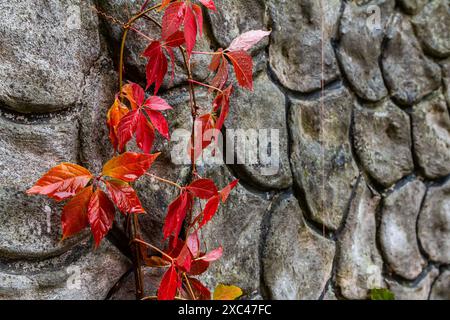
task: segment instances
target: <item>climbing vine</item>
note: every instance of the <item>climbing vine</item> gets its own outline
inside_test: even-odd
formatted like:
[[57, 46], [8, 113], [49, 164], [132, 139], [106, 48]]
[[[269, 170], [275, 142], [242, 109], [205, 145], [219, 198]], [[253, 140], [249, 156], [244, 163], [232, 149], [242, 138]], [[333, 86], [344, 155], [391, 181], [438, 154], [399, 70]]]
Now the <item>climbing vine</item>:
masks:
[[[119, 66], [119, 90], [106, 116], [106, 123], [109, 129], [109, 138], [116, 155], [104, 164], [101, 174], [95, 174], [77, 164], [63, 163], [52, 168], [37, 181], [26, 193], [45, 195], [57, 201], [66, 201], [61, 217], [63, 240], [76, 234], [90, 226], [96, 248], [113, 226], [116, 208], [126, 217], [131, 248], [133, 252], [136, 284], [136, 297], [140, 299], [156, 298], [161, 300], [182, 299], [204, 300], [211, 299], [211, 292], [195, 277], [204, 273], [211, 263], [221, 258], [223, 251], [222, 246], [205, 253], [201, 248], [199, 232], [215, 215], [221, 203], [225, 203], [239, 180], [232, 181], [220, 190], [211, 179], [201, 177], [197, 171], [196, 161], [207, 147], [216, 141], [228, 115], [233, 87], [229, 80], [230, 63], [235, 74], [238, 85], [249, 90], [253, 90], [253, 62], [248, 50], [271, 32], [257, 30], [249, 31], [236, 38], [227, 49], [220, 49], [215, 52], [202, 52], [194, 51], [197, 39], [203, 35], [203, 15], [201, 5], [212, 12], [217, 10], [213, 0], [184, 0], [180, 1], [166, 0], [152, 6], [146, 0], [139, 12], [123, 25], [124, 30], [120, 49]], [[191, 161], [192, 182], [185, 187], [148, 171], [160, 153], [152, 153], [156, 133], [170, 141], [169, 125], [164, 115], [173, 109], [166, 101], [157, 95], [168, 72], [169, 62], [172, 66], [171, 81], [174, 79], [175, 50], [179, 50], [182, 56], [189, 86], [189, 104], [193, 125], [187, 153]], [[144, 175], [150, 176], [159, 182], [167, 184], [177, 190], [176, 197], [168, 206], [163, 231], [166, 248], [160, 248], [143, 240], [139, 233], [138, 215], [146, 212], [131, 184]], [[148, 61], [146, 68], [146, 89], [133, 82], [124, 83], [124, 53], [129, 31], [138, 33], [150, 43], [142, 54]], [[146, 297], [143, 289], [141, 265], [166, 268], [158, 290], [157, 297]], [[211, 63], [207, 67], [211, 74], [207, 84], [193, 79], [191, 59], [192, 55], [211, 55]], [[210, 112], [201, 114], [196, 99], [196, 86], [206, 86], [214, 97]], [[134, 27], [134, 23], [143, 18], [151, 20], [161, 31], [159, 39], [153, 39]], [[215, 299], [235, 299], [243, 292], [237, 287], [220, 285], [214, 294]], [[134, 138], [140, 153], [126, 151], [127, 144]], [[164, 11], [161, 23], [151, 15], [154, 11]], [[196, 201], [206, 201], [205, 207], [196, 212]], [[215, 132], [206, 139], [207, 131]], [[153, 95], [145, 94], [151, 87]]]

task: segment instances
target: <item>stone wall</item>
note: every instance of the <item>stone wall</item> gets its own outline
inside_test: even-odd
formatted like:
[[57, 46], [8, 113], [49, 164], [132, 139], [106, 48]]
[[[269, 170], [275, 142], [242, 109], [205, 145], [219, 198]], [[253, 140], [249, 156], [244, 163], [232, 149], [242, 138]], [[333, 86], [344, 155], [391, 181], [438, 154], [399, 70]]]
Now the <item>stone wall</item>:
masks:
[[[389, 287], [399, 299], [450, 299], [450, 2], [446, 0], [368, 0], [352, 1], [330, 0], [216, 0], [219, 13], [206, 13], [206, 38], [198, 43], [198, 50], [209, 50], [227, 46], [238, 34], [251, 29], [272, 29], [271, 37], [251, 51], [255, 58], [255, 92], [251, 93], [238, 89], [234, 94], [226, 128], [255, 129], [278, 129], [280, 133], [280, 169], [276, 175], [265, 176], [258, 165], [207, 165], [199, 167], [201, 172], [223, 186], [237, 176], [242, 182], [203, 234], [207, 248], [223, 244], [225, 255], [203, 278], [213, 288], [218, 282], [239, 285], [250, 299], [365, 299], [371, 288]], [[121, 29], [110, 17], [125, 22], [144, 1], [126, 0], [25, 0], [0, 1], [0, 299], [132, 299], [134, 291], [127, 244], [119, 225], [95, 252], [88, 232], [60, 243], [60, 205], [41, 197], [27, 197], [24, 192], [50, 167], [64, 161], [80, 163], [96, 172], [111, 154], [104, 117], [117, 89], [117, 61]], [[140, 218], [145, 239], [159, 244], [164, 214], [174, 191], [149, 179], [141, 180], [136, 186], [148, 213]], [[186, 78], [181, 75], [181, 61], [176, 62], [178, 74], [173, 83], [165, 82], [162, 95], [175, 109], [170, 115], [171, 130], [191, 127], [187, 102]], [[145, 61], [139, 56], [147, 43], [131, 32], [126, 49], [126, 78], [143, 83]], [[154, 167], [157, 174], [183, 183], [189, 179], [189, 168], [172, 164], [170, 157], [172, 143], [158, 141], [156, 149], [164, 152]], [[147, 294], [157, 286], [161, 271], [148, 269], [145, 274]], [[159, 32], [147, 20], [136, 26], [151, 35]], [[199, 92], [200, 105], [209, 105], [211, 98], [206, 92]], [[194, 76], [204, 80], [208, 75], [204, 68], [197, 68]], [[194, 66], [208, 64], [208, 57], [196, 56]], [[94, 3], [103, 14], [93, 9]]]

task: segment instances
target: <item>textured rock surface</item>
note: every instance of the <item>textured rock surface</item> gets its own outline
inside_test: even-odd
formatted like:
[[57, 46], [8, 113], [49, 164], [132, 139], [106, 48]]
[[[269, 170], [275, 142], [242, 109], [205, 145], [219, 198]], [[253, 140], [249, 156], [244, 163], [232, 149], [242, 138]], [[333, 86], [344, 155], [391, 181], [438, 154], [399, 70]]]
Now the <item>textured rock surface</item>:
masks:
[[434, 178], [445, 176], [450, 173], [450, 115], [444, 98], [441, 93], [436, 93], [416, 106], [415, 105], [412, 115], [413, 138], [414, 148], [419, 165], [427, 177]]
[[449, 59], [442, 61], [441, 65], [443, 73], [444, 90], [446, 98], [447, 104], [450, 111], [450, 59]]
[[413, 18], [413, 23], [418, 36], [426, 51], [432, 55], [441, 58], [450, 56], [450, 3], [446, 0], [434, 0], [427, 4], [424, 8], [418, 15]]
[[[236, 88], [226, 126], [235, 129], [280, 129], [279, 147], [274, 139], [269, 149], [280, 152], [280, 170], [272, 175], [263, 175], [259, 165], [224, 165], [222, 152], [212, 158], [210, 148], [198, 165], [201, 176], [213, 178], [221, 187], [236, 177], [242, 182], [204, 231], [204, 250], [224, 246], [224, 255], [203, 278], [211, 290], [219, 283], [242, 286], [246, 299], [288, 298], [303, 299], [365, 299], [370, 289], [388, 286], [399, 299], [450, 299], [449, 245], [450, 161], [450, 81], [448, 0], [364, 0], [358, 1], [216, 0], [218, 13], [205, 10], [205, 38], [198, 41], [197, 50], [208, 51], [227, 46], [238, 34], [251, 29], [272, 29], [272, 35], [250, 51], [254, 56], [255, 93]], [[113, 152], [107, 137], [105, 115], [117, 91], [118, 55], [123, 23], [139, 10], [145, 0], [51, 1], [10, 1], [0, 3], [0, 78], [0, 285], [0, 299], [135, 299], [127, 239], [123, 239], [124, 221], [120, 219], [112, 235], [94, 252], [88, 230], [61, 243], [61, 205], [42, 197], [26, 197], [24, 191], [50, 167], [64, 160], [79, 163], [97, 173]], [[167, 76], [160, 94], [175, 108], [166, 112], [173, 140], [169, 143], [157, 135], [154, 150], [163, 152], [150, 172], [183, 184], [192, 179], [186, 159], [186, 137], [190, 135], [191, 123], [187, 85], [181, 56], [176, 53], [176, 78], [172, 85]], [[140, 216], [142, 235], [146, 241], [162, 246], [161, 230], [167, 207], [177, 190], [147, 177], [134, 184], [148, 213]], [[145, 60], [140, 56], [148, 40], [131, 30], [125, 48], [125, 79], [145, 83]], [[163, 269], [144, 269], [145, 295], [155, 294]], [[194, 78], [198, 80], [208, 77], [209, 54], [192, 56]], [[210, 111], [213, 96], [197, 85], [197, 100], [202, 113]], [[160, 33], [152, 22], [143, 19], [134, 26], [153, 39]], [[322, 97], [321, 80], [326, 84]], [[236, 84], [234, 73], [229, 79]]]
[[417, 284], [410, 286], [401, 284], [393, 280], [387, 280], [388, 287], [394, 294], [396, 300], [427, 300], [429, 296], [431, 287], [439, 273], [438, 268], [432, 267], [426, 274]]
[[430, 296], [431, 301], [432, 300], [450, 300], [450, 295], [449, 291], [450, 283], [450, 270], [444, 270], [439, 277], [433, 285]]
[[[438, 65], [424, 55], [419, 42], [415, 37], [410, 21], [405, 17], [397, 15], [393, 20], [388, 32], [386, 47], [382, 55], [382, 65], [384, 77], [389, 90], [393, 98], [403, 105], [410, 105], [415, 103], [440, 86], [441, 74]], [[406, 55], [409, 59], [404, 59]]]
[[268, 232], [263, 261], [264, 265], [264, 278], [272, 299], [293, 300], [318, 299], [323, 291], [330, 276], [335, 249], [333, 242], [317, 234], [306, 225], [300, 208], [296, 199], [292, 196], [286, 196], [281, 202], [274, 207], [271, 216], [270, 228]]
[[[265, 0], [253, 0], [249, 1], [231, 0], [221, 0], [216, 1], [216, 5], [219, 9], [218, 12], [208, 11], [208, 15], [211, 21], [212, 32], [216, 40], [222, 48], [227, 48], [234, 39], [244, 32], [251, 30], [257, 30], [266, 29], [265, 16]], [[263, 44], [258, 47], [268, 43], [266, 39]], [[225, 10], [219, 10], [221, 8], [228, 8]]]
[[388, 264], [398, 275], [411, 280], [417, 277], [421, 272], [426, 262], [421, 256], [417, 240], [416, 229], [416, 224], [422, 201], [426, 191], [425, 185], [416, 179], [400, 187], [384, 198], [383, 203], [382, 215], [380, 229], [380, 241], [383, 252]]
[[428, 191], [419, 217], [418, 226], [418, 232], [420, 241], [423, 247], [432, 260], [441, 262], [446, 264], [450, 263], [450, 181], [447, 181], [444, 185], [437, 187], [430, 187]]
[[79, 100], [79, 95], [84, 83], [84, 77], [100, 53], [96, 14], [91, 11], [91, 1], [83, 1], [71, 0], [63, 2], [50, 2], [44, 5], [31, 0], [23, 1], [13, 1], [3, 1], [0, 5], [0, 28], [2, 35], [2, 46], [0, 58], [0, 72], [2, 79], [0, 86], [0, 103], [13, 110], [23, 112], [46, 112], [74, 107]]
[[[380, 1], [370, 1], [363, 6], [359, 6], [354, 2], [350, 2], [346, 4], [340, 23], [340, 43], [338, 51], [338, 57], [345, 73], [348, 79], [355, 91], [361, 98], [373, 101], [377, 101], [385, 97], [388, 93], [384, 83], [379, 63], [379, 58], [381, 54], [381, 46], [385, 32], [385, 28], [388, 20], [393, 12], [395, 1], [390, 0], [386, 1], [382, 0]], [[378, 17], [377, 11], [373, 8], [379, 8], [380, 12]]]
[[419, 12], [427, 3], [430, 0], [401, 0], [397, 1], [399, 2], [404, 11], [410, 14], [415, 14]]
[[391, 185], [413, 171], [414, 167], [413, 159], [411, 151], [411, 131], [410, 120], [407, 114], [401, 110], [390, 101], [387, 100], [376, 106], [359, 105], [355, 108], [354, 117], [354, 141], [355, 149], [363, 167], [369, 174], [374, 179], [379, 183], [387, 187]]
[[338, 240], [337, 267], [337, 273], [336, 280], [342, 295], [348, 299], [366, 299], [370, 289], [384, 287], [384, 283], [382, 279], [382, 259], [377, 249], [376, 242], [376, 229], [375, 212], [379, 203], [380, 199], [379, 195], [374, 194], [369, 188], [363, 178], [360, 178], [353, 198], [350, 206], [348, 216], [343, 230]]
[[[283, 85], [292, 90], [307, 92], [320, 88], [322, 80], [326, 83], [335, 79], [339, 76], [339, 72], [330, 39], [335, 37], [341, 4], [340, 0], [321, 1], [309, 0], [302, 1], [301, 6], [296, 2], [285, 0], [269, 0], [267, 4], [270, 16], [273, 22], [273, 29], [271, 37], [271, 45], [269, 49], [271, 67]], [[324, 75], [322, 79], [321, 50], [323, 44]], [[322, 20], [325, 26], [324, 30], [321, 30]]]
[[80, 300], [105, 299], [110, 289], [122, 276], [130, 266], [130, 262], [108, 241], [104, 241], [97, 250], [93, 250], [93, 244], [89, 241], [84, 241], [69, 251], [55, 258], [22, 262], [3, 262], [0, 271], [0, 299], [19, 299], [23, 300], [38, 299], [51, 300], [55, 299], [72, 300]]
[[[296, 184], [304, 191], [308, 205], [314, 220], [325, 225], [330, 228], [337, 229], [340, 225], [352, 191], [352, 186], [358, 175], [358, 170], [352, 156], [349, 135], [352, 109], [355, 103], [353, 96], [343, 87], [338, 87], [325, 93], [322, 106], [320, 98], [312, 100], [293, 100], [290, 108], [289, 123], [292, 138], [291, 161]], [[322, 172], [318, 175], [312, 174], [312, 172]]]
[[[225, 124], [227, 129], [242, 130], [249, 134], [248, 130], [257, 130], [264, 129], [268, 131], [262, 138], [258, 132], [254, 140], [249, 137], [246, 144], [240, 145], [239, 131], [235, 131], [236, 137], [227, 131], [227, 152], [234, 150], [237, 160], [237, 164], [243, 163], [243, 165], [237, 165], [236, 168], [242, 176], [247, 176], [251, 182], [264, 188], [277, 188], [281, 189], [289, 187], [292, 183], [291, 173], [288, 155], [288, 134], [286, 124], [286, 101], [284, 95], [269, 79], [264, 69], [254, 80], [254, 91], [250, 92], [246, 90], [238, 89], [231, 102], [230, 109], [230, 114]], [[261, 149], [254, 165], [244, 165], [250, 161], [243, 158], [250, 157], [250, 152], [254, 152], [258, 144]], [[234, 157], [227, 153], [227, 164], [229, 159], [233, 161]], [[243, 145], [245, 145], [245, 153], [238, 152]]]
[[[271, 204], [270, 194], [253, 192], [239, 184], [227, 202], [219, 211], [211, 222], [202, 230], [202, 236], [205, 240], [205, 246], [210, 250], [216, 248], [221, 245], [225, 248], [221, 263], [213, 263], [203, 278], [211, 290], [219, 283], [228, 283], [240, 286], [248, 295], [261, 294], [260, 280], [261, 272], [260, 249], [263, 226], [263, 221]], [[224, 186], [234, 179], [227, 168], [223, 166], [206, 166], [203, 170], [199, 170], [202, 175], [213, 179], [219, 186]]]

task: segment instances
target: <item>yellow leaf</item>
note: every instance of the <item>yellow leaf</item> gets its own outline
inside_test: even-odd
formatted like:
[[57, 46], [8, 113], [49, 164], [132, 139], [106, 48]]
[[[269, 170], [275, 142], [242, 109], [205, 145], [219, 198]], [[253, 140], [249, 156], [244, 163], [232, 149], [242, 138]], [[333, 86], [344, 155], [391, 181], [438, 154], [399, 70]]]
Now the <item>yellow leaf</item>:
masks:
[[243, 293], [241, 289], [239, 287], [231, 285], [232, 286], [222, 285], [224, 284], [220, 284], [215, 288], [213, 296], [213, 300], [235, 300], [240, 297]]

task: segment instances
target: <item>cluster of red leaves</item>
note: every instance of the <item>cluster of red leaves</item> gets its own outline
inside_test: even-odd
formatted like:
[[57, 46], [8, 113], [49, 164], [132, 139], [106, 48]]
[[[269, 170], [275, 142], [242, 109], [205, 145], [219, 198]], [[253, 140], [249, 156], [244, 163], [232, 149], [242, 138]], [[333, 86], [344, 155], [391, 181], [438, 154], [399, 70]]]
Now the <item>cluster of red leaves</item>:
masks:
[[[38, 194], [45, 195], [57, 201], [70, 199], [64, 207], [61, 218], [63, 233], [63, 239], [78, 233], [89, 225], [97, 247], [111, 228], [115, 217], [114, 203], [123, 214], [134, 213], [141, 213], [145, 212], [135, 191], [129, 183], [135, 181], [148, 170], [159, 154], [141, 154], [126, 152], [108, 161], [104, 166], [101, 175], [95, 176], [88, 170], [78, 165], [69, 163], [63, 163], [54, 167], [41, 177], [34, 186], [27, 191], [28, 194]], [[107, 191], [110, 197], [101, 189], [102, 185]]]
[[152, 148], [155, 136], [155, 128], [166, 139], [170, 140], [168, 123], [161, 113], [163, 111], [172, 109], [164, 99], [156, 96], [152, 96], [146, 99], [144, 89], [137, 84], [133, 83], [129, 83], [122, 87], [122, 94], [129, 102], [131, 110], [120, 101], [119, 94], [116, 98], [114, 103], [108, 112], [107, 117], [107, 123], [110, 132], [109, 136], [115, 150], [123, 151], [126, 145], [131, 139], [135, 135], [137, 146], [145, 153], [149, 153]]
[[[149, 60], [146, 69], [147, 89], [154, 84], [154, 95], [146, 98], [144, 89], [136, 83], [129, 83], [123, 86], [107, 114], [107, 123], [110, 139], [115, 151], [122, 153], [105, 164], [101, 174], [95, 176], [88, 170], [76, 164], [63, 163], [49, 170], [27, 193], [45, 195], [57, 201], [68, 200], [62, 214], [63, 239], [71, 236], [90, 226], [97, 247], [113, 225], [116, 207], [124, 214], [137, 214], [145, 212], [135, 191], [130, 184], [144, 174], [148, 170], [159, 154], [150, 154], [155, 138], [155, 129], [166, 139], [170, 139], [168, 123], [161, 112], [173, 109], [166, 101], [156, 96], [162, 84], [168, 69], [168, 57], [172, 64], [172, 81], [174, 77], [174, 48], [179, 47], [187, 52], [189, 62], [199, 34], [203, 34], [203, 17], [201, 7], [189, 0], [179, 1], [163, 0], [159, 9], [165, 9], [162, 21], [162, 32], [159, 40], [151, 42], [142, 54]], [[168, 248], [161, 256], [149, 256], [142, 246], [142, 255], [147, 265], [154, 267], [168, 267], [162, 279], [158, 293], [158, 300], [174, 299], [177, 294], [184, 298], [211, 299], [211, 293], [201, 282], [194, 278], [207, 270], [210, 263], [220, 258], [223, 252], [222, 246], [207, 253], [201, 251], [198, 233], [215, 215], [221, 202], [225, 204], [231, 191], [237, 186], [237, 179], [220, 191], [212, 180], [199, 178], [188, 185], [180, 188], [180, 193], [169, 205], [163, 229], [164, 239], [169, 239]], [[233, 89], [231, 85], [224, 89], [229, 77], [229, 61], [233, 66], [239, 86], [253, 90], [253, 62], [248, 50], [271, 32], [263, 31], [249, 31], [235, 39], [227, 49], [220, 49], [214, 54], [209, 69], [216, 75], [210, 80], [211, 87], [217, 91], [212, 107], [211, 112], [198, 116], [189, 149], [192, 161], [196, 160], [217, 136], [213, 135], [209, 141], [204, 141], [203, 134], [209, 130], [220, 131], [229, 113], [230, 99]], [[242, 293], [239, 288], [224, 286], [218, 296], [237, 297]], [[124, 152], [127, 144], [135, 136], [136, 144], [144, 153]], [[205, 202], [205, 206], [198, 215], [193, 215], [195, 200]], [[208, 9], [217, 11], [213, 0], [198, 0]], [[180, 232], [187, 221], [184, 240]], [[185, 221], [189, 212], [191, 220]]]

